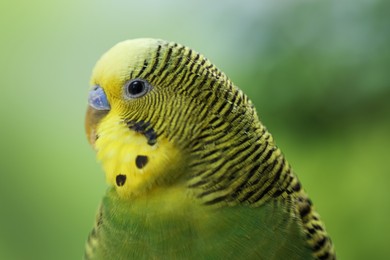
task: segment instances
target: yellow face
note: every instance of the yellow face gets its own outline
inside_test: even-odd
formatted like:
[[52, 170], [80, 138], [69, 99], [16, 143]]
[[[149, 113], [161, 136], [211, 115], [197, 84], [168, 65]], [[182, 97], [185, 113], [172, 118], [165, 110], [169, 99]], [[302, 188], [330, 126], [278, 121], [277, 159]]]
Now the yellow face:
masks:
[[152, 145], [143, 131], [138, 132], [125, 123], [117, 114], [108, 114], [101, 122], [97, 129], [99, 137], [94, 144], [97, 150], [98, 159], [103, 163], [103, 167], [106, 174], [107, 182], [116, 186], [119, 195], [126, 197], [131, 196], [136, 196], [148, 190], [152, 189], [155, 182], [166, 182], [166, 178], [171, 179], [176, 178], [179, 173], [182, 158], [179, 152], [172, 143], [165, 138], [159, 138]]
[[157, 85], [152, 85], [147, 79], [136, 76], [144, 69], [144, 63], [149, 62], [148, 58], [145, 54], [156, 48], [156, 41], [144, 39], [124, 42], [115, 46], [101, 58], [94, 69], [91, 82], [92, 88], [90, 92], [89, 103], [86, 119], [86, 130], [88, 139], [97, 151], [98, 159], [102, 162], [108, 184], [116, 187], [118, 194], [123, 197], [133, 197], [145, 192], [153, 190], [155, 184], [163, 185], [168, 184], [179, 176], [184, 165], [185, 157], [172, 140], [168, 140], [167, 136], [155, 128], [156, 124], [167, 119], [157, 113], [156, 108], [152, 106], [154, 99], [162, 96], [164, 90]]

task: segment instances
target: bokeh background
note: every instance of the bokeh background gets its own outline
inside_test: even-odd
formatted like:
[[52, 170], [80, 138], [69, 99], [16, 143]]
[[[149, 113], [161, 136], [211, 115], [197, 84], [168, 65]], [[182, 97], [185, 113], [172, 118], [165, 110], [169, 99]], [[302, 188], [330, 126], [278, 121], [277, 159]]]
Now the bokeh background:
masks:
[[81, 259], [85, 240], [92, 226], [99, 201], [105, 190], [104, 175], [84, 135], [84, 119], [91, 68], [102, 53], [119, 41], [139, 37], [153, 37], [176, 41], [189, 46], [204, 54], [228, 75], [255, 103], [262, 121], [269, 129], [293, 166], [320, 213], [334, 242], [339, 259], [384, 259], [389, 257], [390, 225], [390, 172], [389, 168], [390, 130], [390, 2], [385, 0], [291, 1], [236, 1], [232, 0], [218, 1], [201, 0], [193, 1], [124, 1], [87, 0], [83, 1], [0, 1], [0, 109], [1, 113], [0, 138], [0, 259]]

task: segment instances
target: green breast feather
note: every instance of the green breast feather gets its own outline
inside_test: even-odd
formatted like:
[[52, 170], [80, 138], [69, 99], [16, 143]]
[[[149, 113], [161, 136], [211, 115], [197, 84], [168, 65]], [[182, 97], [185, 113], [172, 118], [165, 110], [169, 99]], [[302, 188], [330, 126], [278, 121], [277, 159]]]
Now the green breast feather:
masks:
[[203, 56], [188, 48], [178, 44], [154, 39], [137, 39], [119, 43], [102, 56], [93, 72], [86, 121], [86, 130], [89, 141], [96, 151], [104, 169], [109, 187], [100, 207], [95, 224], [86, 244], [85, 259], [336, 259], [332, 243], [319, 216], [292, 169], [266, 129], [261, 123], [251, 102], [228, 78]]

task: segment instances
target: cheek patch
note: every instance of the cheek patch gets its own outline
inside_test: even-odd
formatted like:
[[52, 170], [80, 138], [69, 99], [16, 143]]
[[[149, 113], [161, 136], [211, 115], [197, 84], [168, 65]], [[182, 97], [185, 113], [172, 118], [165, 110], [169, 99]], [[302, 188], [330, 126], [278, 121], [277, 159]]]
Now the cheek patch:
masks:
[[141, 121], [137, 122], [133, 121], [130, 121], [126, 123], [129, 129], [141, 134], [142, 134], [146, 137], [148, 146], [149, 145], [152, 146], [157, 143], [157, 134], [151, 126], [149, 122]]
[[122, 186], [125, 184], [126, 180], [126, 175], [120, 174], [116, 176], [116, 182], [117, 186], [121, 187]]

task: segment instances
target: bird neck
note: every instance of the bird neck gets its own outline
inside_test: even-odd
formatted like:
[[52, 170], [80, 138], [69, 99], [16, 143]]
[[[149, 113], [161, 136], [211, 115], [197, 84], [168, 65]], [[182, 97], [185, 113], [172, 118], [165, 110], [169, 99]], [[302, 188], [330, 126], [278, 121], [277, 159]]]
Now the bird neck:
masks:
[[[271, 198], [288, 195], [296, 191], [300, 190], [299, 182], [280, 150], [274, 143], [272, 136], [260, 122], [253, 116], [245, 119], [243, 124], [238, 124], [234, 126], [225, 125], [223, 129], [228, 129], [228, 131], [214, 127], [214, 131], [220, 131], [220, 133], [213, 132], [212, 136], [219, 136], [219, 138], [208, 144], [207, 142], [198, 148], [195, 145], [195, 153], [199, 154], [198, 159], [192, 163], [193, 172], [189, 182], [189, 187], [195, 190], [198, 198], [208, 205], [234, 205], [243, 202], [257, 206], [262, 204]], [[203, 138], [207, 140], [208, 136]]]

